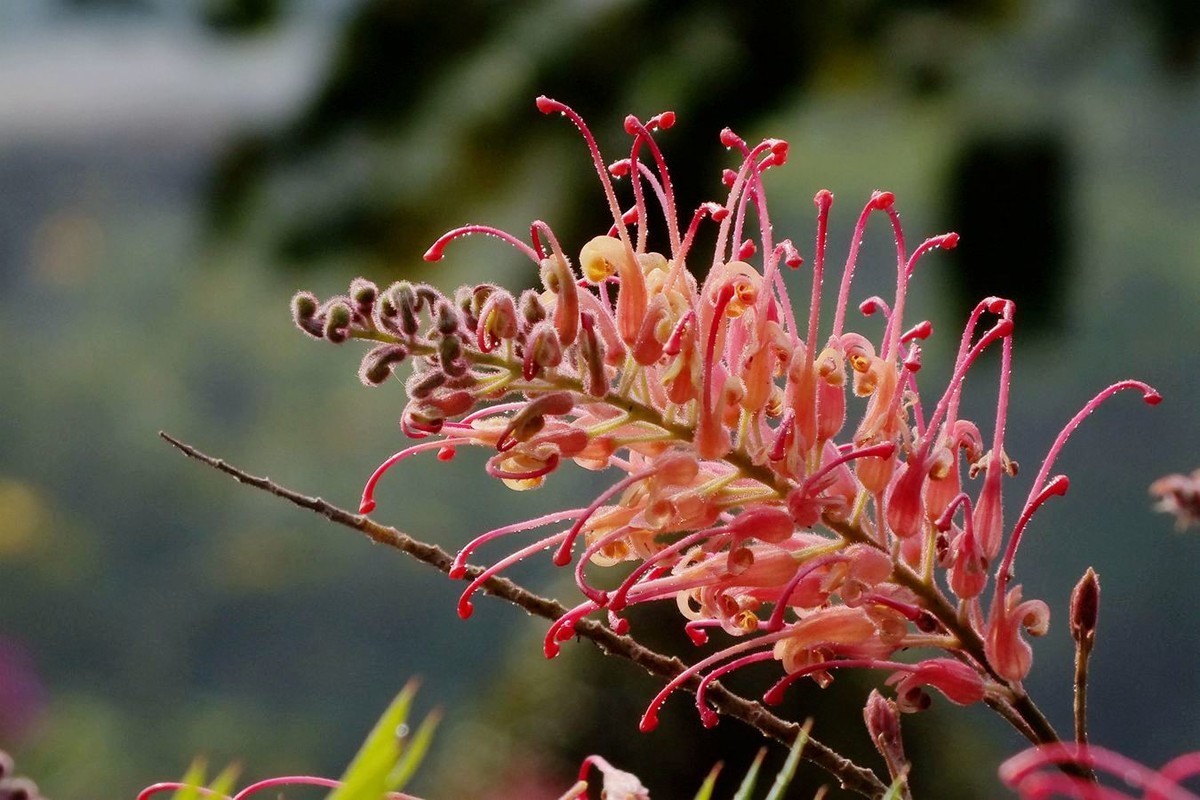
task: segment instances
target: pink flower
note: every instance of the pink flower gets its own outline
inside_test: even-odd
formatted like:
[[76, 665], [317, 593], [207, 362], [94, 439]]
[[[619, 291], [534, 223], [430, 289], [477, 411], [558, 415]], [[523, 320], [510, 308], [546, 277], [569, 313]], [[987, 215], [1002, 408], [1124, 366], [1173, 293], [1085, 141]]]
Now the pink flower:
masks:
[[600, 756], [592, 755], [584, 760], [580, 769], [578, 786], [582, 791], [578, 793], [570, 792], [564, 796], [563, 800], [575, 797], [585, 797], [587, 789], [587, 776], [593, 766], [602, 774], [602, 785], [601, 796], [607, 800], [650, 800], [649, 792], [634, 774], [616, 768]]
[[31, 653], [21, 642], [0, 635], [0, 740], [11, 742], [19, 741], [29, 734], [43, 713], [48, 700], [48, 694], [41, 680]]
[[986, 647], [989, 661], [1001, 677], [1014, 682], [1023, 680], [1032, 665], [1032, 648], [1021, 638], [1022, 631], [1034, 636], [1042, 636], [1049, 630], [1049, 608], [1042, 600], [1021, 601], [1021, 586], [1016, 586], [1007, 594], [1003, 607], [993, 606], [987, 629]]
[[985, 695], [984, 681], [976, 670], [959, 661], [945, 658], [933, 658], [918, 664], [910, 671], [899, 671], [886, 681], [895, 685], [900, 711], [915, 711], [927, 707], [929, 700], [920, 689], [924, 686], [932, 686], [953, 702], [960, 705], [970, 705], [981, 701]]
[[1171, 514], [1176, 517], [1176, 527], [1181, 530], [1187, 528], [1200, 521], [1200, 468], [1189, 475], [1171, 474], [1158, 479], [1150, 485], [1148, 492], [1158, 500], [1155, 509]]

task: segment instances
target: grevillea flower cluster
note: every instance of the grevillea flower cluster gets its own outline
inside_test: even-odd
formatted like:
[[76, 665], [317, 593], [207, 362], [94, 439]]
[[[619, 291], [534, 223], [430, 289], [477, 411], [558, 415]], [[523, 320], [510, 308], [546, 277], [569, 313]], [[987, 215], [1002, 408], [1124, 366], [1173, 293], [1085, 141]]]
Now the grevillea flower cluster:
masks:
[[[489, 283], [461, 287], [451, 297], [428, 284], [401, 281], [384, 289], [358, 278], [345, 295], [322, 300], [304, 291], [293, 299], [294, 320], [309, 335], [338, 344], [354, 338], [375, 344], [361, 361], [360, 377], [368, 386], [388, 383], [402, 363], [411, 363], [401, 427], [416, 442], [384, 461], [366, 484], [360, 513], [373, 511], [378, 482], [397, 462], [428, 451], [447, 462], [464, 446], [490, 450], [486, 471], [517, 491], [536, 488], [567, 462], [619, 476], [589, 504], [490, 530], [461, 547], [452, 574], [464, 578], [468, 560], [493, 544], [521, 540], [468, 584], [458, 607], [463, 618], [472, 614], [472, 597], [488, 577], [549, 550], [556, 565], [572, 566], [581, 599], [545, 635], [545, 654], [553, 657], [581, 618], [600, 613], [618, 633], [628, 630], [627, 608], [658, 601], [677, 605], [685, 632], [704, 653], [653, 699], [640, 722], [644, 731], [655, 727], [659, 707], [681, 684], [700, 678], [697, 706], [705, 725], [718, 721], [704, 694], [712, 680], [750, 664], [775, 661], [781, 674], [764, 699], [774, 703], [796, 679], [828, 683], [840, 668], [881, 670], [901, 712], [926, 708], [931, 687], [958, 705], [988, 701], [1037, 743], [1057, 739], [1021, 686], [1033, 663], [1028, 637], [1047, 633], [1049, 609], [1014, 582], [1014, 559], [1030, 519], [1043, 502], [1068, 490], [1067, 477], [1052, 474], [1055, 459], [1075, 427], [1107, 397], [1130, 388], [1154, 405], [1159, 394], [1136, 379], [1117, 382], [1092, 398], [1053, 441], [1017, 514], [1006, 521], [1002, 487], [1018, 466], [1004, 449], [1016, 308], [1003, 297], [984, 298], [966, 316], [947, 383], [921, 387], [922, 344], [934, 331], [930, 321], [906, 321], [908, 290], [922, 261], [959, 241], [954, 232], [931, 236], [910, 249], [892, 193], [874, 192], [859, 214], [837, 284], [832, 320], [821, 317], [828, 262], [827, 231], [835, 197], [827, 190], [816, 193], [816, 235], [808, 268], [792, 240], [776, 240], [765, 189], [768, 173], [788, 161], [788, 144], [775, 138], [751, 146], [727, 128], [719, 137], [738, 162], [723, 174], [724, 196], [681, 217], [658, 136], [674, 125], [674, 114], [625, 119], [629, 154], [607, 164], [583, 120], [568, 106], [543, 96], [536, 106], [573, 122], [589, 149], [612, 220], [611, 228], [568, 252], [544, 221], [533, 222], [527, 240], [485, 225], [466, 225], [441, 236], [424, 256], [436, 262], [457, 238], [488, 234], [523, 252], [537, 269], [542, 287], [515, 293]], [[853, 281], [866, 226], [879, 216], [895, 242], [895, 295], [853, 302]], [[971, 420], [960, 410], [966, 379], [988, 349], [1000, 351], [995, 419]], [[712, 254], [692, 249], [702, 225], [716, 227]], [[786, 272], [811, 286], [806, 303], [788, 293]]]

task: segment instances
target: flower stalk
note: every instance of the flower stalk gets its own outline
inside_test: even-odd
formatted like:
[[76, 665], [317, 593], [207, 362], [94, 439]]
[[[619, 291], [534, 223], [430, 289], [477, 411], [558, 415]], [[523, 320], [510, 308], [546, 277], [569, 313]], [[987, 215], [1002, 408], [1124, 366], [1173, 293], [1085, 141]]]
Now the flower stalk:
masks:
[[[380, 524], [363, 515], [350, 512], [318, 497], [308, 496], [285, 487], [267, 478], [253, 475], [163, 432], [160, 437], [186, 456], [221, 472], [243, 484], [260, 490], [325, 517], [335, 523], [359, 532], [374, 542], [400, 551], [420, 562], [449, 575], [456, 565], [453, 557], [439, 546], [418, 540], [392, 527]], [[573, 633], [593, 642], [605, 653], [628, 661], [663, 679], [672, 680], [686, 668], [679, 659], [660, 654], [594, 620], [581, 619]], [[801, 725], [783, 720], [759, 703], [741, 697], [716, 683], [708, 688], [708, 700], [721, 714], [740, 720], [768, 738], [791, 747], [802, 729]], [[835, 778], [842, 787], [865, 797], [881, 798], [888, 788], [868, 769], [860, 766], [816, 739], [808, 737], [803, 757]], [[490, 577], [484, 583], [482, 590], [545, 620], [558, 620], [569, 611], [557, 601], [535, 594], [502, 577]], [[473, 580], [483, 572], [483, 567], [466, 566], [461, 569], [461, 578]], [[683, 681], [681, 688], [692, 693], [699, 688], [699, 679]]]

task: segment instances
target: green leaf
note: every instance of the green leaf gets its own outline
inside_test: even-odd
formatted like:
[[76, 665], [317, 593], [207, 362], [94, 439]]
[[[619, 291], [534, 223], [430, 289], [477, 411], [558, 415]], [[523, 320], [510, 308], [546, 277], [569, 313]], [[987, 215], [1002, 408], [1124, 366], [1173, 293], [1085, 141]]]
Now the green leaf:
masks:
[[781, 800], [796, 771], [804, 748], [807, 743], [812, 725], [811, 717], [802, 727], [784, 765], [777, 775], [766, 800]]
[[418, 684], [414, 679], [406, 685], [392, 702], [376, 724], [342, 777], [342, 785], [330, 794], [326, 800], [378, 800], [389, 791], [389, 778], [396, 767], [403, 747], [400, 734], [408, 717]]
[[191, 764], [180, 781], [185, 786], [177, 790], [173, 796], [173, 800], [199, 800], [201, 794], [199, 789], [205, 785], [206, 762], [201, 758], [196, 758]]
[[767, 748], [760, 748], [750, 768], [747, 772], [732, 800], [749, 800], [754, 789], [760, 769], [767, 752]]
[[711, 800], [717, 778], [722, 768], [722, 763], [718, 762], [709, 772], [704, 782], [695, 796], [694, 800]]
[[387, 787], [389, 791], [401, 791], [416, 771], [428, 750], [434, 732], [441, 718], [440, 712], [436, 710], [425, 717], [418, 729], [389, 775]]
[[231, 764], [215, 777], [211, 784], [207, 784], [208, 794], [200, 790], [206, 787], [206, 761], [202, 758], [196, 758], [179, 782], [184, 785], [173, 794], [173, 800], [205, 800], [210, 796], [223, 797], [229, 797], [234, 793], [235, 785], [240, 769], [236, 764]]
[[232, 796], [235, 792], [236, 782], [240, 772], [240, 767], [236, 764], [229, 764], [226, 768], [219, 773], [208, 786], [209, 790], [218, 796]]

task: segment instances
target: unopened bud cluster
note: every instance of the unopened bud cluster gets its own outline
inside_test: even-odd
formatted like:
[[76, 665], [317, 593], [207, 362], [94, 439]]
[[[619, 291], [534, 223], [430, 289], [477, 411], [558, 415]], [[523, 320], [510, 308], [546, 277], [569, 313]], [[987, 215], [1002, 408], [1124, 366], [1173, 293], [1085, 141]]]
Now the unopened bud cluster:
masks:
[[14, 761], [5, 751], [0, 751], [0, 800], [47, 800], [40, 793], [37, 786], [32, 780], [16, 775]]
[[[463, 592], [459, 613], [471, 614], [471, 597], [491, 575], [548, 549], [559, 566], [573, 565], [581, 601], [549, 629], [544, 650], [552, 657], [583, 617], [600, 612], [619, 633], [629, 628], [623, 612], [634, 604], [663, 601], [679, 607], [685, 632], [698, 646], [722, 638], [654, 699], [641, 725], [652, 728], [661, 702], [680, 685], [699, 675], [698, 707], [706, 725], [717, 722], [704, 697], [710, 681], [748, 664], [774, 660], [785, 674], [764, 696], [774, 702], [793, 681], [808, 677], [824, 685], [842, 668], [884, 670], [901, 712], [926, 708], [930, 686], [955, 703], [1014, 702], [1033, 659], [1026, 637], [1047, 632], [1049, 608], [1012, 583], [1015, 552], [1034, 511], [1069, 484], [1050, 469], [1071, 432], [1097, 404], [1126, 388], [1155, 404], [1159, 396], [1141, 381], [1121, 381], [1095, 396], [1053, 442], [1013, 523], [1005, 524], [1001, 487], [1017, 469], [1004, 448], [1016, 308], [1003, 298], [985, 298], [962, 322], [960, 343], [945, 387], [920, 387], [921, 343], [934, 332], [930, 321], [904, 322], [909, 284], [923, 255], [958, 244], [955, 233], [933, 236], [909, 251], [892, 193], [875, 192], [860, 213], [841, 275], [833, 321], [820, 320], [832, 193], [816, 194], [817, 227], [807, 304], [790, 295], [783, 275], [802, 266], [800, 253], [790, 240], [776, 241], [766, 202], [765, 173], [787, 162], [787, 143], [772, 138], [752, 147], [726, 129], [720, 141], [742, 158], [724, 177], [725, 199], [703, 204], [681, 225], [665, 159], [654, 136], [674, 124], [673, 114], [626, 119], [630, 154], [609, 165], [579, 115], [557, 101], [539, 98], [539, 110], [566, 115], [588, 144], [614, 224], [568, 255], [544, 221], [531, 224], [529, 241], [480, 224], [455, 229], [434, 243], [425, 257], [436, 262], [454, 239], [471, 234], [491, 234], [523, 252], [537, 269], [542, 288], [515, 295], [492, 284], [462, 287], [450, 298], [428, 285], [399, 282], [384, 290], [358, 278], [344, 295], [322, 301], [303, 291], [292, 301], [296, 322], [307, 334], [338, 343], [354, 338], [375, 344], [361, 361], [360, 376], [369, 386], [384, 383], [404, 360], [412, 362], [401, 428], [418, 442], [387, 459], [367, 482], [361, 511], [373, 510], [376, 483], [398, 461], [429, 450], [448, 460], [461, 445], [489, 448], [488, 472], [516, 490], [534, 488], [566, 461], [620, 476], [591, 503], [489, 531], [462, 547], [451, 574], [463, 577], [469, 555], [497, 540], [539, 529], [546, 531], [495, 562]], [[851, 286], [866, 224], [883, 216], [896, 243], [894, 296], [861, 301], [864, 326], [852, 321]], [[959, 412], [967, 375], [988, 348], [999, 349], [1000, 380], [991, 432]], [[700, 226], [716, 225], [716, 244], [701, 281], [688, 269]], [[664, 253], [649, 249], [650, 206], [662, 211]], [[629, 562], [621, 579], [603, 579], [603, 567]], [[885, 708], [878, 699], [868, 719], [883, 731]], [[631, 200], [618, 201], [616, 179], [627, 180]]]

